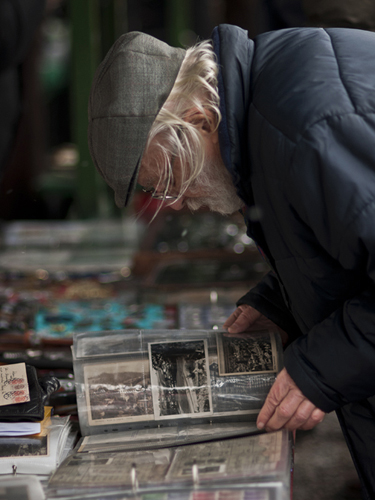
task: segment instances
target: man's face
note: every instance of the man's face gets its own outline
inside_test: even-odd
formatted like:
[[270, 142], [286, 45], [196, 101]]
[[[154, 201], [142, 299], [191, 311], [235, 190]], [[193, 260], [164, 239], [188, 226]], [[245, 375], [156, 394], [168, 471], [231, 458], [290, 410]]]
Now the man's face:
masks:
[[[181, 197], [165, 201], [172, 209], [179, 210], [186, 206], [193, 211], [205, 206], [214, 211], [226, 215], [236, 212], [244, 205], [239, 198], [233, 185], [231, 177], [223, 162], [220, 151], [217, 131], [209, 136], [203, 137], [206, 150], [206, 160], [202, 171], [196, 179], [192, 181]], [[163, 159], [159, 149], [151, 143], [146, 154], [144, 155], [137, 182], [147, 190], [152, 189], [158, 194], [163, 194], [166, 190], [163, 172]], [[172, 159], [173, 185], [169, 186], [166, 194], [177, 197], [180, 192], [183, 180], [181, 160], [177, 157]]]

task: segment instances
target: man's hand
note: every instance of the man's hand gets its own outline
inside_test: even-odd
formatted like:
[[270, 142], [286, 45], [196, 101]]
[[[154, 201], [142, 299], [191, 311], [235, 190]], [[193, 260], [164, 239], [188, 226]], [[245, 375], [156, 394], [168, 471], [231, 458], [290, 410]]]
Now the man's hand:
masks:
[[268, 395], [261, 411], [258, 416], [257, 423], [258, 429], [264, 429], [268, 431], [275, 431], [284, 428], [291, 431], [296, 429], [307, 430], [311, 429], [323, 420], [325, 413], [308, 400], [302, 393], [284, 368], [277, 377]]
[[281, 337], [283, 345], [287, 342], [288, 338], [287, 333], [270, 320], [263, 315], [258, 311], [249, 305], [243, 304], [238, 307], [229, 317], [224, 323], [223, 327], [228, 329], [229, 333], [235, 334], [249, 331], [251, 329], [255, 330], [258, 329], [271, 329], [278, 332]]

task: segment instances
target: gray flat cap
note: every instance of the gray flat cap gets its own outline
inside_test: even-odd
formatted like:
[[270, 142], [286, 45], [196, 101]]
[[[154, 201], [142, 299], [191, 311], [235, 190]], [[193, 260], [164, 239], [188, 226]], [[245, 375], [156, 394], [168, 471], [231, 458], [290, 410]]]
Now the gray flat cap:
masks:
[[95, 74], [90, 95], [88, 137], [90, 152], [96, 167], [107, 183], [115, 191], [115, 202], [118, 207], [127, 207], [136, 184], [139, 168], [149, 132], [152, 124], [171, 91], [186, 53], [183, 49], [172, 47], [144, 33], [132, 32], [121, 36], [114, 44], [98, 68]]

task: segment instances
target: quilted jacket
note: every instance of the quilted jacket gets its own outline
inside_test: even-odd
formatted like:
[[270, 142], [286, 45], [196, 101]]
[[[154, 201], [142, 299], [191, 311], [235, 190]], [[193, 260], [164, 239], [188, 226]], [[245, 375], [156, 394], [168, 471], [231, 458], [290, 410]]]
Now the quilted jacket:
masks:
[[[222, 24], [214, 30], [212, 38], [220, 66], [219, 85], [223, 118], [219, 131], [222, 156], [246, 208], [247, 232], [261, 248], [272, 269], [258, 286], [239, 301], [255, 307], [289, 333], [291, 341], [285, 352], [285, 367], [306, 397], [325, 412], [340, 409], [351, 403], [369, 405], [375, 389], [375, 33], [343, 28], [295, 28], [265, 33], [250, 41], [244, 29]], [[375, 437], [375, 419], [372, 432]]]

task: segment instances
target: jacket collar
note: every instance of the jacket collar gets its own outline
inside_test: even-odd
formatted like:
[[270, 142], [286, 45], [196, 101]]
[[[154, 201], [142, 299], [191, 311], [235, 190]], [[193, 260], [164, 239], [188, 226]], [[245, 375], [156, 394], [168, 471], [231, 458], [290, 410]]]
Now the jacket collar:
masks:
[[[250, 180], [250, 164], [248, 148], [248, 133], [247, 128], [250, 104], [251, 84], [250, 79], [254, 48], [254, 42], [248, 38], [248, 32], [235, 26], [223, 24], [215, 28], [212, 34], [213, 45], [219, 67], [218, 84], [222, 117], [218, 132], [221, 152], [224, 163], [231, 175], [235, 186], [240, 197], [248, 202], [251, 191]], [[243, 183], [244, 179], [249, 179], [249, 183]]]

